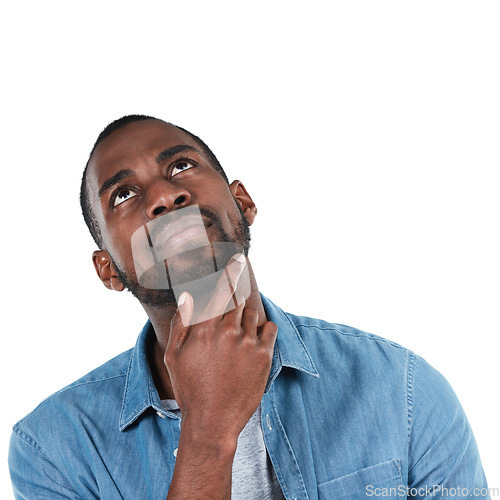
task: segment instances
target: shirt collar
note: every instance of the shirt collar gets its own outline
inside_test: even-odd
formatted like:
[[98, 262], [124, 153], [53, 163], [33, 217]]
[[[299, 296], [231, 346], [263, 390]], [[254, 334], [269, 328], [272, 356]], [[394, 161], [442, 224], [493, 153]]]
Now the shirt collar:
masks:
[[[149, 365], [147, 352], [149, 342], [153, 339], [155, 334], [151, 323], [149, 319], [141, 331], [135, 346], [131, 352], [131, 356], [126, 378], [123, 400], [119, 423], [119, 427], [122, 432], [145, 412], [148, 408], [152, 407], [157, 411], [161, 411], [161, 405], [158, 393], [155, 386]], [[273, 382], [284, 366], [296, 369], [312, 376], [319, 377], [309, 352], [303, 342], [297, 329], [287, 314], [262, 294], [260, 294], [262, 302], [267, 318], [278, 326], [278, 330], [270, 373], [266, 387], [265, 394], [269, 391]]]
[[119, 422], [119, 427], [122, 432], [137, 419], [147, 408], [152, 407], [159, 411], [161, 410], [161, 405], [158, 393], [154, 383], [148, 360], [148, 345], [155, 335], [153, 327], [149, 319], [141, 331], [135, 346], [132, 350], [129, 364], [127, 372], [122, 407]]
[[306, 347], [296, 327], [287, 314], [270, 300], [262, 294], [260, 294], [267, 319], [274, 322], [278, 328], [271, 369], [267, 384], [265, 390], [265, 394], [269, 391], [272, 383], [278, 375], [281, 370], [282, 366], [293, 368], [315, 377], [319, 377], [309, 352]]

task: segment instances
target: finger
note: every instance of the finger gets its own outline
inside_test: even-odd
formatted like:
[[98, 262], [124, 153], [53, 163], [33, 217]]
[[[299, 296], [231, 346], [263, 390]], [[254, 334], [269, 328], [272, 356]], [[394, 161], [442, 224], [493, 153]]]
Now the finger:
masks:
[[234, 324], [241, 332], [242, 319], [243, 313], [245, 309], [245, 304], [244, 302], [232, 307], [229, 311], [224, 313], [223, 319], [224, 323], [229, 324]]
[[271, 349], [273, 349], [277, 337], [278, 327], [275, 323], [271, 321], [267, 321], [267, 322], [263, 324], [260, 330], [259, 339], [261, 343], [267, 346]]
[[242, 328], [242, 336], [248, 336], [257, 337], [257, 329], [259, 316], [257, 310], [248, 307], [244, 309], [241, 322]]
[[192, 296], [188, 292], [183, 292], [179, 298], [178, 303], [178, 307], [171, 320], [170, 328], [170, 332], [168, 344], [173, 346], [177, 349], [180, 349], [189, 335], [194, 304]]
[[200, 321], [211, 319], [223, 315], [230, 301], [233, 300], [233, 295], [240, 277], [246, 264], [246, 260], [243, 254], [240, 253], [233, 256], [229, 261], [218, 280], [213, 294], [209, 302], [200, 317]]
[[231, 300], [228, 303], [224, 312], [223, 318], [224, 317], [229, 313], [236, 308], [240, 306], [244, 306], [246, 302], [245, 297], [245, 295], [238, 293], [239, 287], [241, 283], [241, 276], [238, 282], [238, 285], [233, 295]]
[[[243, 267], [243, 271], [238, 279], [237, 284], [233, 298], [234, 304], [239, 305], [246, 302], [251, 293], [250, 277], [249, 276], [248, 270]], [[248, 261], [246, 265], [248, 267]]]

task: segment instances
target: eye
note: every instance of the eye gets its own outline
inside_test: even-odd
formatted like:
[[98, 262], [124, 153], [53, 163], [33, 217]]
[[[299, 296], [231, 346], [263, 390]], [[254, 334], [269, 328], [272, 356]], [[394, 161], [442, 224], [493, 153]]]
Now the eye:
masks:
[[112, 206], [115, 207], [127, 200], [135, 196], [137, 196], [137, 193], [128, 188], [122, 188], [117, 191], [113, 197], [112, 202]]
[[191, 160], [183, 159], [179, 159], [174, 165], [172, 169], [171, 176], [172, 177], [176, 175], [181, 172], [185, 171], [197, 166], [197, 163]]

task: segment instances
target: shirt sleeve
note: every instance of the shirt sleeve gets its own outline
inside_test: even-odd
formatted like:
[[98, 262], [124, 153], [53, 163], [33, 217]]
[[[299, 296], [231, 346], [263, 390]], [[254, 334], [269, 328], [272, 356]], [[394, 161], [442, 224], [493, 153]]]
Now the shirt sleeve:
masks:
[[409, 378], [408, 407], [409, 443], [409, 461], [408, 476], [409, 498], [423, 499], [428, 498], [484, 498], [489, 499], [488, 488], [474, 437], [469, 423], [458, 399], [450, 385], [442, 375], [419, 356], [412, 355], [414, 360], [412, 374]]
[[8, 461], [15, 499], [59, 500], [76, 499], [80, 498], [71, 488], [67, 481], [50, 461], [38, 444], [27, 434], [16, 425], [11, 436]]

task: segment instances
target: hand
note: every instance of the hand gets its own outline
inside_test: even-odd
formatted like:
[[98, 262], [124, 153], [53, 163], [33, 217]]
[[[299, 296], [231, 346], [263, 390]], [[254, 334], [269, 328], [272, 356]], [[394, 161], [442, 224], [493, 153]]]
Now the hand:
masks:
[[183, 417], [182, 434], [188, 429], [196, 443], [213, 442], [221, 443], [228, 442], [235, 444], [239, 434], [260, 403], [270, 370], [277, 330], [277, 326], [269, 320], [258, 328], [258, 312], [246, 306], [244, 302], [224, 314], [237, 289], [237, 283], [246, 261], [240, 262], [233, 257], [227, 265], [217, 284], [215, 292], [200, 318], [210, 318], [190, 326], [190, 320], [194, 306], [192, 296], [187, 294], [172, 319], [169, 339], [164, 358], [176, 400]]

